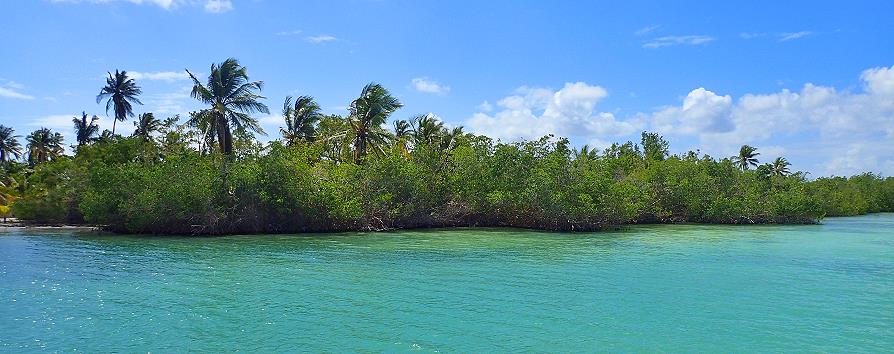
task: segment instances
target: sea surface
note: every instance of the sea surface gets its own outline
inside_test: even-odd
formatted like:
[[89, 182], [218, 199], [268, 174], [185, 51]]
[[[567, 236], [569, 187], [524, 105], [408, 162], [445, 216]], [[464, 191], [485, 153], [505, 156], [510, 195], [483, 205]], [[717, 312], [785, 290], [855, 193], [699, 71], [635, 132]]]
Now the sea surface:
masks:
[[731, 226], [675, 225], [633, 227], [615, 232], [585, 233], [557, 233], [510, 229], [468, 229], [304, 235], [251, 235], [203, 238], [107, 235], [69, 230], [15, 229], [0, 232], [0, 352], [340, 352], [855, 352], [878, 353], [894, 351], [894, 213], [826, 220], [819, 226]]

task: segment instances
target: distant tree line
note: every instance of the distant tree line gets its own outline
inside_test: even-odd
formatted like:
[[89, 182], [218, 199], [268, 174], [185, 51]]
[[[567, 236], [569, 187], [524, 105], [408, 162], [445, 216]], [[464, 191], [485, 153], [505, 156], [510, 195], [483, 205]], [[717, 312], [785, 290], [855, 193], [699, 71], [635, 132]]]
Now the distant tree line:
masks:
[[391, 120], [402, 103], [381, 85], [371, 83], [363, 88], [345, 116], [323, 114], [312, 96], [285, 97], [282, 109], [281, 139], [262, 145], [255, 134], [266, 134], [253, 114], [270, 113], [260, 94], [264, 82], [249, 80], [246, 69], [233, 58], [212, 66], [205, 82], [188, 72], [193, 82], [192, 96], [207, 106], [184, 117], [157, 118], [152, 113], [134, 114], [142, 90], [124, 70], [111, 73], [96, 99], [113, 115], [115, 124], [135, 117], [133, 135], [124, 137], [113, 131], [99, 131], [98, 118], [84, 113], [72, 119], [76, 137], [71, 156], [66, 155], [62, 135], [44, 127], [25, 136], [24, 147], [12, 128], [0, 125], [0, 213], [36, 223], [94, 223], [116, 232], [201, 234], [332, 231], [461, 226], [505, 226], [557, 230], [599, 230], [627, 224], [689, 222], [735, 224], [762, 223], [814, 223], [825, 217], [894, 211], [894, 178], [865, 173], [857, 176], [807, 179], [804, 172], [792, 172], [785, 157], [761, 164], [757, 148], [745, 145], [736, 156], [718, 159], [694, 152], [672, 156], [667, 143], [659, 134], [643, 132], [640, 141], [614, 144], [603, 150], [572, 147], [567, 139], [549, 136], [533, 141], [505, 143], [449, 126], [431, 114]]

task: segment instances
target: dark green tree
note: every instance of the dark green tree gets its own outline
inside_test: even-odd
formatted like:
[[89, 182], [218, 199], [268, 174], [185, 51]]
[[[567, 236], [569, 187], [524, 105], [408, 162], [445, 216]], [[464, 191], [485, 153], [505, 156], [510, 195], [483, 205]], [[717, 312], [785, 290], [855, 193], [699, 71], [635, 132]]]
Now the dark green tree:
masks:
[[757, 166], [759, 162], [756, 156], [760, 155], [754, 147], [747, 145], [743, 145], [740, 149], [739, 154], [733, 157], [733, 161], [736, 166], [740, 169], [744, 171], [749, 169], [749, 167], [753, 167]]
[[64, 138], [59, 132], [53, 132], [47, 128], [42, 128], [33, 132], [26, 137], [29, 163], [33, 165], [49, 161], [61, 156], [64, 152], [63, 143]]
[[219, 64], [212, 64], [206, 84], [202, 84], [191, 72], [187, 71], [194, 83], [191, 96], [211, 107], [197, 112], [192, 117], [191, 125], [205, 129], [204, 134], [216, 136], [220, 150], [224, 155], [231, 155], [233, 151], [233, 130], [239, 129], [261, 134], [265, 134], [258, 121], [249, 115], [255, 113], [262, 113], [269, 114], [269, 108], [259, 101], [266, 98], [254, 92], [262, 90], [263, 81], [249, 81], [246, 68], [240, 65], [236, 59], [229, 58]]
[[786, 158], [782, 157], [777, 157], [772, 164], [772, 174], [776, 176], [787, 176], [791, 174], [791, 172], [789, 168], [791, 165]]
[[126, 121], [128, 117], [134, 117], [133, 104], [142, 104], [138, 97], [142, 92], [140, 87], [136, 85], [134, 79], [128, 77], [126, 71], [116, 71], [114, 75], [109, 71], [106, 86], [105, 85], [95, 99], [99, 103], [106, 98], [106, 113], [113, 108], [114, 112], [112, 135], [114, 135], [117, 121]]
[[81, 118], [75, 117], [72, 120], [76, 136], [77, 146], [82, 146], [88, 144], [97, 140], [99, 136], [99, 125], [96, 123], [100, 118], [94, 115], [89, 121], [86, 112], [82, 112]]
[[160, 131], [163, 126], [163, 122], [154, 116], [152, 112], [148, 113], [140, 114], [138, 118], [134, 123], [135, 129], [133, 135], [135, 137], [140, 137], [144, 141], [150, 141], [152, 138], [152, 134]]
[[393, 112], [402, 107], [398, 99], [392, 96], [388, 90], [376, 83], [370, 83], [364, 87], [359, 97], [352, 102], [349, 109], [350, 113], [349, 119], [351, 132], [353, 136], [354, 162], [361, 163], [365, 158], [370, 148], [378, 152], [383, 153], [383, 146], [388, 139], [388, 132], [382, 126]]
[[322, 116], [321, 109], [311, 96], [300, 96], [292, 102], [292, 97], [288, 95], [285, 99], [282, 112], [286, 125], [280, 128], [281, 133], [285, 141], [289, 145], [293, 145], [299, 141], [310, 142], [315, 139], [317, 125]]
[[0, 125], [0, 163], [12, 160], [13, 159], [18, 159], [22, 154], [22, 148], [18, 140], [18, 136], [14, 134], [14, 129], [6, 126]]

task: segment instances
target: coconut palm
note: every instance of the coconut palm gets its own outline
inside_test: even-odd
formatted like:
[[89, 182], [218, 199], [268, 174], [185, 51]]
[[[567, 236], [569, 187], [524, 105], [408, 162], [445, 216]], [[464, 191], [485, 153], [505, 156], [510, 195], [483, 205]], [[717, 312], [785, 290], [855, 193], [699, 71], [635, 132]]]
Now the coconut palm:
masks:
[[410, 123], [406, 120], [397, 120], [393, 122], [393, 126], [394, 134], [396, 138], [404, 138], [409, 137], [411, 132], [411, 128]]
[[75, 117], [72, 120], [76, 136], [77, 146], [82, 146], [97, 140], [99, 133], [99, 125], [96, 123], [100, 118], [94, 115], [89, 121], [86, 112], [82, 112], [81, 118]]
[[444, 129], [442, 134], [440, 140], [439, 148], [443, 151], [451, 150], [455, 148], [459, 143], [461, 137], [466, 136], [466, 133], [461, 125], [450, 129]]
[[233, 151], [233, 130], [238, 129], [265, 134], [258, 121], [249, 115], [253, 113], [269, 113], [269, 108], [258, 100], [265, 98], [253, 92], [260, 91], [263, 85], [263, 81], [249, 81], [246, 68], [240, 65], [236, 59], [230, 58], [219, 64], [212, 64], [207, 83], [203, 85], [191, 72], [187, 71], [194, 83], [191, 96], [212, 107], [200, 111], [191, 118], [205, 123], [194, 122], [190, 125], [206, 127], [204, 133], [208, 135], [212, 134], [217, 138], [222, 154], [231, 155]]
[[733, 157], [733, 161], [735, 165], [744, 171], [749, 169], [749, 167], [758, 166], [758, 161], [757, 156], [760, 155], [754, 147], [747, 145], [743, 145], [740, 149], [739, 154]]
[[64, 151], [63, 144], [63, 136], [57, 132], [53, 132], [47, 128], [42, 128], [33, 132], [26, 138], [28, 154], [28, 160], [32, 165], [49, 161], [54, 159], [62, 155]]
[[129, 117], [134, 117], [133, 104], [138, 104], [142, 105], [142, 102], [137, 98], [142, 92], [140, 87], [136, 85], [134, 79], [128, 77], [126, 71], [116, 71], [114, 75], [110, 72], [108, 78], [106, 79], [107, 83], [100, 91], [96, 98], [97, 103], [100, 103], [103, 99], [107, 99], [106, 104], [106, 115], [110, 108], [114, 108], [114, 116], [112, 134], [114, 135], [117, 121], [125, 121]]
[[135, 137], [139, 137], [143, 140], [149, 142], [152, 138], [152, 134], [161, 130], [163, 124], [161, 120], [155, 118], [154, 114], [150, 112], [150, 113], [139, 114], [137, 121], [134, 122], [135, 129], [133, 135]]
[[382, 146], [388, 138], [389, 134], [382, 126], [390, 115], [402, 106], [398, 99], [392, 96], [388, 90], [376, 83], [370, 83], [363, 88], [360, 96], [351, 103], [349, 121], [353, 136], [354, 159], [356, 163], [361, 163], [371, 147], [374, 151], [383, 152]]
[[783, 157], [777, 157], [773, 162], [771, 166], [773, 175], [780, 176], [787, 176], [791, 174], [789, 167], [792, 165]]
[[414, 140], [415, 144], [423, 144], [432, 145], [442, 137], [447, 131], [442, 122], [433, 114], [427, 114], [414, 117], [409, 121], [413, 132]]
[[18, 136], [14, 134], [14, 129], [1, 125], [0, 126], [0, 163], [19, 158], [22, 154], [22, 149], [18, 140]]
[[299, 141], [309, 142], [314, 140], [315, 134], [316, 126], [322, 116], [320, 107], [311, 96], [300, 96], [292, 102], [292, 96], [287, 96], [284, 101], [282, 114], [285, 120], [286, 126], [279, 128], [282, 134], [284, 139], [288, 145], [292, 145]]

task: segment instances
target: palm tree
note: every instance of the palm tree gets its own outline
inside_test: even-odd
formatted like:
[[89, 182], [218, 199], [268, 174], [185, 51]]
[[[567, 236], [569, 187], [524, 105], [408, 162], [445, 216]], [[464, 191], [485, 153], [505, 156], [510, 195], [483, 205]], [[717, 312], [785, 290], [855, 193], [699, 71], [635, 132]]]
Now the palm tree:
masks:
[[152, 139], [152, 133], [159, 132], [163, 125], [161, 121], [153, 116], [155, 115], [151, 112], [138, 115], [138, 120], [134, 122], [135, 129], [133, 135], [135, 137], [139, 137], [148, 142]]
[[349, 120], [351, 128], [354, 134], [354, 163], [361, 163], [366, 156], [370, 147], [379, 152], [383, 152], [382, 146], [388, 138], [388, 132], [382, 126], [391, 114], [403, 106], [387, 89], [376, 83], [371, 83], [366, 85], [358, 98], [351, 103]]
[[791, 174], [789, 168], [791, 165], [786, 158], [782, 157], [777, 157], [772, 164], [772, 171], [773, 175], [780, 176], [787, 176]]
[[461, 137], [466, 136], [466, 133], [461, 125], [448, 130], [444, 129], [443, 133], [440, 139], [440, 144], [439, 148], [443, 151], [452, 150], [458, 146]]
[[102, 88], [96, 99], [99, 104], [103, 99], [107, 99], [106, 104], [106, 115], [110, 108], [114, 108], [114, 116], [112, 134], [114, 135], [117, 121], [125, 121], [129, 117], [134, 116], [132, 103], [143, 105], [142, 102], [137, 98], [142, 92], [133, 79], [128, 77], [126, 71], [120, 71], [116, 70], [114, 76], [110, 71], [106, 86]]
[[735, 165], [744, 171], [749, 169], [750, 166], [758, 166], [758, 161], [757, 156], [760, 155], [754, 147], [747, 145], [743, 145], [740, 149], [739, 155], [733, 157], [733, 161]]
[[88, 120], [86, 112], [82, 112], [81, 118], [74, 117], [72, 120], [76, 135], [77, 146], [82, 146], [98, 139], [99, 127], [96, 122], [100, 118], [94, 115], [88, 122]]
[[299, 96], [292, 104], [292, 96], [287, 96], [283, 105], [283, 109], [282, 113], [285, 120], [286, 126], [279, 129], [288, 145], [292, 145], [299, 141], [309, 142], [314, 140], [315, 136], [316, 125], [322, 116], [320, 107], [311, 96]]
[[414, 117], [409, 121], [414, 135], [414, 142], [417, 144], [423, 144], [432, 145], [442, 137], [447, 131], [442, 122], [433, 114], [427, 114]]
[[379, 152], [383, 152], [382, 146], [388, 137], [388, 132], [382, 126], [390, 115], [402, 106], [398, 99], [392, 96], [388, 90], [376, 83], [370, 83], [363, 88], [360, 96], [350, 104], [350, 124], [354, 137], [353, 147], [355, 163], [361, 163], [366, 156], [370, 147]]
[[29, 161], [32, 165], [52, 160], [62, 155], [64, 151], [63, 144], [63, 136], [57, 132], [53, 132], [47, 128], [41, 128], [31, 133], [26, 139], [29, 156], [28, 157]]
[[18, 140], [18, 136], [14, 135], [14, 129], [1, 125], [0, 126], [0, 163], [19, 158], [22, 154], [22, 149]]
[[[249, 81], [246, 68], [240, 65], [236, 59], [230, 58], [219, 64], [212, 64], [206, 86], [202, 84], [192, 73], [186, 70], [194, 83], [191, 96], [212, 107], [197, 112], [192, 118], [205, 122], [206, 129], [205, 133], [216, 135], [222, 154], [231, 155], [233, 151], [233, 129], [240, 129], [265, 134], [258, 121], [248, 115], [257, 112], [269, 114], [269, 108], [258, 100], [266, 97], [255, 94], [255, 90], [261, 91], [263, 85], [263, 81]], [[197, 122], [193, 122], [192, 126], [202, 126]]]

